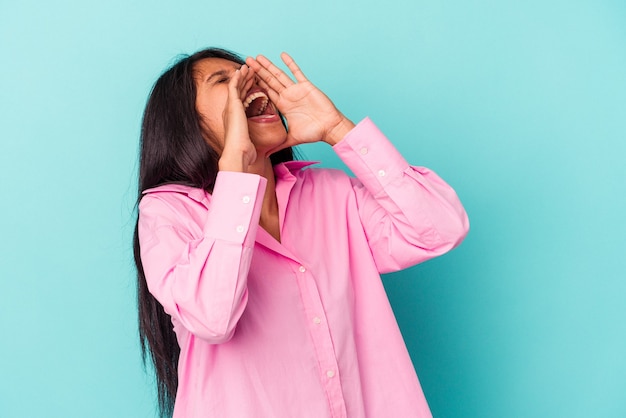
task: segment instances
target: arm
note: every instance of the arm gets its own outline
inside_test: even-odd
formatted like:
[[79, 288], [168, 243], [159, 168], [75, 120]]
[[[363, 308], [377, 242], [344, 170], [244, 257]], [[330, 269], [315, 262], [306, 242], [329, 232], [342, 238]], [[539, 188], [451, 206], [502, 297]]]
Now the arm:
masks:
[[433, 172], [425, 168], [410, 166], [394, 147], [369, 119], [365, 119], [340, 142], [332, 147], [357, 177], [352, 183], [359, 208], [359, 215], [379, 271], [383, 273], [402, 269], [445, 253], [460, 243], [467, 233], [469, 225], [467, 216], [454, 190]]
[[291, 57], [284, 53], [280, 56], [295, 77], [295, 82], [266, 58], [260, 55], [256, 59], [248, 58], [246, 62], [257, 74], [272, 100], [287, 119], [289, 130], [287, 145], [293, 145], [321, 140], [333, 146], [339, 155], [358, 177], [354, 185], [361, 220], [380, 271], [393, 271], [415, 264], [443, 253], [457, 245], [467, 233], [468, 225], [467, 216], [453, 190], [435, 174], [426, 169], [411, 167], [375, 126], [368, 119], [356, 128], [334, 105], [328, 98], [307, 79]]
[[[142, 262], [149, 290], [175, 320], [192, 333], [212, 343], [221, 343], [230, 339], [247, 303], [247, 278], [267, 180], [256, 175], [247, 174], [251, 163], [256, 159], [256, 151], [250, 139], [242, 99], [254, 82], [254, 71], [244, 65], [231, 74], [227, 87], [227, 99], [222, 113], [224, 132], [218, 173], [207, 213], [205, 200], [201, 201], [193, 194], [198, 191], [203, 198], [205, 193], [195, 188], [191, 193], [153, 192], [143, 197], [139, 207], [139, 236]], [[219, 141], [212, 146], [220, 147]]]
[[157, 193], [145, 195], [140, 204], [139, 233], [142, 262], [149, 290], [162, 305], [167, 313], [177, 320], [190, 332], [212, 343], [222, 343], [230, 339], [247, 303], [247, 279], [266, 183], [265, 179], [256, 175], [231, 172], [220, 172], [217, 178], [206, 220], [197, 222], [199, 212], [191, 206], [201, 204], [183, 195], [175, 193]]

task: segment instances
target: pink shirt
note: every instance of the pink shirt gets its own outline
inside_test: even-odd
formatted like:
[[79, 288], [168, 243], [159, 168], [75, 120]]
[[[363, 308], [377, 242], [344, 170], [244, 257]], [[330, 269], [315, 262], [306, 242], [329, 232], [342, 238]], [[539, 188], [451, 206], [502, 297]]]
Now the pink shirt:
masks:
[[266, 181], [258, 175], [219, 171], [212, 196], [202, 190], [178, 185], [165, 185], [146, 191], [140, 205], [139, 233], [142, 261], [150, 291], [170, 314], [181, 350], [178, 373], [179, 379], [174, 418], [212, 417], [383, 418], [431, 417], [428, 407], [378, 274], [396, 271], [447, 252], [462, 240], [468, 231], [468, 218], [454, 191], [431, 170], [410, 166], [368, 118], [364, 120], [333, 148], [356, 176], [356, 180], [337, 170], [304, 168], [313, 163], [296, 161], [275, 166], [276, 191], [280, 213], [280, 244], [258, 225]]

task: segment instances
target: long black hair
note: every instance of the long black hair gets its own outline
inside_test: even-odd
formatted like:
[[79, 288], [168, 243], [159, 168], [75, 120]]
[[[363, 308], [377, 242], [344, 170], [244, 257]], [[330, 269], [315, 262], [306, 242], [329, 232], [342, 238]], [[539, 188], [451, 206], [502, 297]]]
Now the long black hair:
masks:
[[[218, 170], [219, 155], [207, 143], [205, 138], [212, 133], [201, 131], [200, 117], [195, 108], [196, 87], [193, 75], [194, 66], [198, 61], [208, 58], [220, 58], [243, 64], [242, 58], [232, 52], [217, 48], [209, 48], [181, 58], [161, 75], [153, 87], [144, 112], [141, 130], [138, 191], [137, 205], [144, 190], [168, 183], [177, 183], [199, 188], [212, 192]], [[155, 369], [159, 410], [161, 416], [171, 416], [178, 385], [178, 362], [180, 351], [170, 317], [148, 289], [141, 259], [137, 225], [138, 218], [133, 239], [134, 258], [137, 270], [137, 288], [139, 332], [143, 363], [148, 355]], [[273, 164], [293, 160], [292, 148], [286, 148], [270, 156]]]

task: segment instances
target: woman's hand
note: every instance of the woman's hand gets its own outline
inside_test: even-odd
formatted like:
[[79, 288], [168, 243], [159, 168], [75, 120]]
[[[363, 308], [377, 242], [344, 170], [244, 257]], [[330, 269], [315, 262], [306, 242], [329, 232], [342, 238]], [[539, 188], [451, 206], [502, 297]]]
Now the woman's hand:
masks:
[[340, 141], [354, 126], [334, 105], [331, 100], [308, 80], [293, 59], [287, 53], [282, 53], [281, 58], [295, 77], [296, 83], [281, 70], [265, 57], [260, 55], [255, 59], [248, 57], [245, 62], [258, 74], [260, 86], [266, 89], [270, 99], [287, 120], [289, 130], [286, 145], [291, 146], [303, 143], [308, 143], [322, 140], [332, 145]]
[[241, 68], [237, 70], [231, 78], [228, 84], [228, 98], [222, 115], [225, 133], [224, 142], [224, 147], [219, 162], [219, 170], [234, 171], [247, 172], [249, 167], [257, 158], [257, 154], [256, 149], [251, 141], [249, 136], [247, 119], [242, 101], [254, 82], [255, 72], [244, 64]]

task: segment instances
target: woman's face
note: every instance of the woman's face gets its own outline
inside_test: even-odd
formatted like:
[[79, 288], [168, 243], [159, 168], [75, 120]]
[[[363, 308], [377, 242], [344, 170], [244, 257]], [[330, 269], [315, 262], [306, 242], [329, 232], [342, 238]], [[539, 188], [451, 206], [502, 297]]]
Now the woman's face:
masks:
[[[205, 134], [205, 139], [220, 155], [224, 147], [225, 127], [224, 129], [223, 115], [228, 96], [228, 83], [236, 70], [240, 68], [242, 64], [219, 58], [209, 58], [198, 61], [194, 66], [194, 77], [196, 85], [196, 108], [201, 118], [201, 126]], [[270, 150], [277, 151], [286, 140], [286, 130], [273, 104], [267, 98], [267, 106], [263, 105], [267, 96], [261, 88], [255, 83], [246, 94], [246, 98], [251, 99], [260, 95], [246, 109], [249, 135], [259, 154], [264, 156]]]

